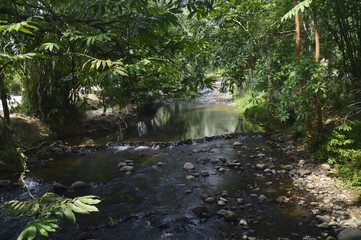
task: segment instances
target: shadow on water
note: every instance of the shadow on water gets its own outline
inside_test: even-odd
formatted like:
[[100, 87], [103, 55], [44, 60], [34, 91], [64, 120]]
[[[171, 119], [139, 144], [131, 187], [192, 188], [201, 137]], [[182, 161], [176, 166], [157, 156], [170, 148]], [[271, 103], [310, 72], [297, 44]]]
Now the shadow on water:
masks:
[[[291, 179], [285, 174], [264, 172], [255, 168], [256, 164], [266, 162], [278, 171], [290, 161], [281, 151], [265, 145], [266, 140], [260, 136], [241, 136], [237, 139], [214, 141], [190, 145], [177, 146], [171, 149], [154, 149], [146, 147], [117, 146], [83, 156], [68, 155], [60, 157], [42, 166], [35, 167], [28, 176], [28, 181], [34, 194], [39, 196], [48, 191], [52, 191], [53, 181], [69, 186], [74, 182], [80, 180], [88, 183], [88, 188], [77, 190], [68, 189], [64, 196], [71, 197], [90, 194], [100, 196], [103, 200], [99, 205], [100, 212], [85, 216], [78, 216], [77, 226], [65, 224], [62, 231], [54, 235], [54, 239], [76, 239], [80, 232], [85, 231], [97, 239], [241, 239], [245, 235], [261, 239], [276, 239], [280, 237], [299, 239], [307, 235], [319, 236], [322, 230], [312, 227], [310, 210], [298, 205], [299, 200], [311, 201], [307, 195], [292, 188]], [[238, 113], [224, 105], [215, 104], [210, 107], [203, 104], [172, 104], [163, 107], [152, 117], [135, 122], [125, 134], [127, 141], [140, 140], [164, 141], [193, 138], [236, 132], [241, 124]], [[0, 224], [1, 228], [0, 239], [13, 239], [25, 223], [9, 219], [1, 219]], [[227, 222], [217, 213], [221, 208], [216, 203], [224, 197], [225, 208], [237, 214], [236, 222]], [[127, 160], [133, 160], [134, 171], [129, 175], [119, 171], [118, 164]], [[0, 195], [2, 201], [19, 194], [21, 199], [27, 194], [18, 192]], [[187, 162], [194, 163], [195, 169], [187, 172], [182, 167]], [[215, 198], [216, 202], [207, 204], [201, 198], [205, 195]], [[274, 200], [280, 197], [287, 197], [291, 201], [280, 204]], [[136, 125], [140, 122], [144, 122], [137, 127], [142, 129], [143, 136], [139, 136]], [[200, 217], [196, 210], [203, 209], [207, 214]], [[233, 143], [237, 140], [242, 142], [242, 146], [234, 147]], [[267, 157], [261, 158], [254, 157], [261, 153]], [[230, 167], [231, 162], [240, 163]], [[244, 220], [243, 225], [238, 224], [240, 220]], [[192, 180], [187, 180], [187, 176], [192, 176]]]

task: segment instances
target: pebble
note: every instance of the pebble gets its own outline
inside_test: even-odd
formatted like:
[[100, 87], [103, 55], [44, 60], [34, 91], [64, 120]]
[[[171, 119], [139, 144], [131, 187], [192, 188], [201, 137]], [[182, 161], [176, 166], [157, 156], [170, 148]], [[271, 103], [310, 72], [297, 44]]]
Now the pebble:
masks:
[[286, 165], [285, 167], [284, 165], [284, 170], [289, 171], [293, 170], [293, 166], [291, 165]]
[[256, 167], [258, 169], [263, 170], [267, 168], [267, 165], [263, 163], [261, 164], [257, 164]]
[[221, 195], [223, 198], [227, 198], [229, 196], [228, 191], [223, 191], [221, 194]]
[[331, 170], [331, 166], [328, 164], [321, 164], [320, 167], [321, 169], [327, 171]]
[[222, 209], [217, 212], [217, 214], [223, 216], [225, 220], [225, 221], [232, 222], [237, 220], [238, 218], [237, 214], [232, 211], [228, 210], [226, 210]]
[[263, 202], [268, 199], [267, 198], [265, 195], [261, 194], [258, 198], [259, 202]]
[[331, 216], [327, 215], [317, 215], [316, 217], [320, 222], [325, 223], [330, 223], [331, 221]]
[[185, 171], [186, 170], [191, 170], [195, 169], [194, 165], [192, 163], [188, 162], [186, 162], [183, 167]]
[[117, 168], [121, 168], [127, 165], [125, 162], [120, 162], [117, 166]]
[[226, 202], [225, 202], [221, 200], [220, 200], [217, 202], [218, 206], [222, 207], [226, 205]]
[[301, 167], [305, 165], [306, 161], [304, 159], [300, 159], [302, 160], [299, 160], [298, 165], [299, 166]]
[[242, 219], [239, 221], [239, 225], [243, 226], [247, 226], [248, 224], [246, 220]]
[[201, 171], [201, 176], [206, 177], [208, 177], [210, 175], [209, 172], [205, 171]]
[[215, 199], [213, 197], [209, 197], [205, 199], [204, 198], [204, 202], [210, 204], [215, 202]]
[[324, 222], [325, 223], [318, 224], [317, 227], [319, 228], [326, 229], [330, 227], [330, 225], [328, 223]]
[[135, 169], [133, 168], [135, 167], [131, 166], [126, 165], [128, 166], [124, 166], [119, 170], [122, 172], [131, 172]]
[[236, 201], [238, 204], [242, 204], [244, 201], [245, 200], [241, 198], [237, 198]]
[[298, 174], [302, 177], [308, 175], [312, 173], [310, 170], [306, 169], [300, 169], [299, 171], [298, 169]]
[[233, 143], [233, 146], [238, 147], [238, 146], [242, 146], [244, 144], [241, 142], [237, 141]]
[[191, 175], [187, 175], [186, 177], [186, 181], [187, 180], [191, 181], [195, 179], [195, 176]]

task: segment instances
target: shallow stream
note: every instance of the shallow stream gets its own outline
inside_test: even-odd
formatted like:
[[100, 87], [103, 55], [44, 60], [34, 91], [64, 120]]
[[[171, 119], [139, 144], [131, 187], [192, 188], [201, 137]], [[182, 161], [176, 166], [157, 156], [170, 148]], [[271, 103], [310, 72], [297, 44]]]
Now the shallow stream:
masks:
[[[101, 151], [82, 156], [72, 155], [57, 157], [45, 164], [33, 167], [27, 177], [27, 181], [34, 195], [39, 196], [48, 191], [53, 191], [53, 182], [69, 186], [76, 181], [85, 181], [88, 187], [76, 190], [69, 188], [64, 194], [68, 197], [92, 194], [100, 196], [103, 200], [98, 206], [100, 212], [85, 216], [78, 215], [77, 225], [64, 224], [62, 230], [53, 236], [53, 239], [236, 239], [277, 239], [281, 237], [289, 239], [300, 239], [308, 235], [319, 237], [322, 233], [321, 229], [315, 228], [311, 210], [302, 206], [302, 202], [313, 201], [311, 197], [300, 191], [294, 189], [284, 166], [292, 163], [292, 159], [280, 150], [267, 144], [268, 139], [264, 136], [256, 134], [248, 135], [241, 132], [236, 139], [219, 139], [203, 143], [186, 144], [165, 149], [137, 146], [114, 146]], [[225, 104], [190, 104], [173, 104], [160, 108], [155, 115], [134, 122], [123, 136], [126, 141], [173, 141], [238, 132], [242, 129], [239, 114]], [[0, 239], [15, 239], [25, 223], [9, 218], [0, 219]], [[28, 197], [24, 190], [0, 193], [1, 201], [16, 197], [20, 199]], [[121, 172], [118, 164], [128, 160], [135, 169], [130, 173]], [[218, 211], [222, 209], [230, 210], [237, 216], [230, 222]], [[182, 168], [186, 162], [192, 163], [196, 169], [187, 171]], [[208, 197], [214, 198], [215, 202], [207, 204], [204, 200]], [[83, 139], [84, 142], [102, 142], [106, 139], [97, 140]], [[106, 140], [114, 141], [115, 135]], [[267, 165], [268, 171], [259, 165]], [[287, 201], [275, 201], [278, 199], [287, 199]], [[88, 238], [80, 238], [81, 234]]]

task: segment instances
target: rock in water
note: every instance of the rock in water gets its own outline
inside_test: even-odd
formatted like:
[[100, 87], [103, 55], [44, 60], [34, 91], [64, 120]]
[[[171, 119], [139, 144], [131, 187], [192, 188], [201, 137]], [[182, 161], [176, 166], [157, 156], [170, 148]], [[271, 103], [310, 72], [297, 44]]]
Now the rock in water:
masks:
[[209, 204], [216, 202], [214, 201], [216, 200], [212, 197], [206, 197], [208, 198], [204, 199], [204, 203], [205, 202]]
[[361, 230], [355, 229], [353, 229], [349, 228], [351, 229], [346, 229], [342, 231], [337, 235], [337, 239], [340, 240], [361, 240]]
[[53, 189], [55, 193], [61, 193], [67, 190], [66, 189], [66, 188], [63, 184], [55, 182], [53, 184]]
[[94, 237], [92, 233], [88, 232], [82, 232], [77, 236], [76, 240], [85, 240], [94, 239]]
[[205, 218], [203, 217], [208, 217], [210, 216], [208, 207], [200, 206], [198, 207], [197, 207], [192, 210], [194, 214], [198, 217]]
[[183, 167], [185, 171], [186, 170], [191, 170], [195, 169], [194, 165], [192, 163], [188, 162], [186, 162]]
[[236, 221], [238, 218], [237, 213], [236, 215], [233, 211], [227, 210], [222, 210], [224, 209], [217, 211], [217, 214], [223, 216], [225, 220], [225, 221], [230, 222]]
[[82, 181], [77, 181], [73, 183], [72, 183], [70, 187], [73, 189], [81, 189], [87, 187], [87, 183], [86, 183]]
[[133, 166], [125, 166], [121, 168], [120, 171], [125, 172], [131, 172], [135, 169], [134, 168]]
[[242, 142], [237, 141], [233, 143], [233, 146], [237, 147], [238, 146], [242, 146], [243, 145]]

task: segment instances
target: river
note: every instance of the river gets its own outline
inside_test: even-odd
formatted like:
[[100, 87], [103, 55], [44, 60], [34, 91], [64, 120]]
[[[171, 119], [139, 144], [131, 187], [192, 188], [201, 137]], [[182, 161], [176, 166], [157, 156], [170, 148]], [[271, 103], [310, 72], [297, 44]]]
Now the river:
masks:
[[[53, 190], [54, 181], [69, 187], [75, 181], [83, 181], [88, 185], [81, 189], [68, 188], [63, 195], [70, 197], [90, 194], [100, 196], [103, 200], [98, 206], [100, 212], [85, 216], [78, 215], [76, 225], [63, 222], [61, 231], [52, 235], [52, 239], [250, 239], [301, 239], [306, 236], [320, 237], [334, 234], [326, 230], [317, 228], [310, 208], [302, 203], [315, 201], [312, 196], [293, 187], [289, 172], [284, 170], [295, 162], [279, 148], [274, 147], [266, 136], [258, 133], [245, 133], [238, 113], [226, 103], [175, 103], [162, 106], [154, 115], [138, 119], [129, 125], [128, 130], [120, 135], [115, 133], [100, 139], [76, 139], [83, 143], [101, 143], [118, 140], [135, 141], [173, 141], [198, 138], [240, 132], [231, 139], [219, 137], [202, 143], [182, 144], [167, 148], [159, 148], [146, 146], [114, 145], [103, 150], [81, 156], [73, 154], [55, 157], [52, 161], [34, 166], [28, 174], [26, 180], [32, 193], [37, 196]], [[18, 220], [6, 217], [0, 220], [1, 231], [0, 239], [15, 239], [25, 224], [24, 220]], [[21, 189], [0, 193], [1, 201], [11, 198], [26, 199], [29, 195]], [[131, 172], [125, 173], [119, 170], [126, 163], [135, 168]], [[184, 170], [184, 163], [192, 163], [194, 170]], [[225, 211], [233, 216], [227, 218]]]

